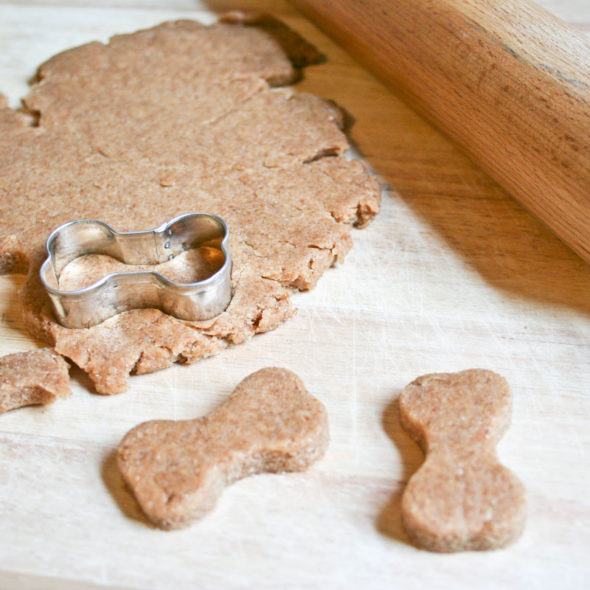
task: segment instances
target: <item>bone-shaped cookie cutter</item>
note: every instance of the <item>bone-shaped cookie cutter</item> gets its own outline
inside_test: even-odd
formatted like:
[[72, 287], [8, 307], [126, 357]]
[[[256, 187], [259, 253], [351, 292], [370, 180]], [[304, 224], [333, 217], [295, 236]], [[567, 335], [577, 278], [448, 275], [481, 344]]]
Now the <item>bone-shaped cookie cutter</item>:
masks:
[[[91, 219], [76, 220], [63, 224], [52, 232], [47, 241], [48, 257], [41, 266], [40, 277], [52, 303], [56, 318], [63, 326], [70, 328], [83, 328], [93, 326], [121, 312], [136, 308], [157, 308], [180, 319], [194, 321], [212, 318], [225, 310], [231, 299], [231, 258], [228, 246], [229, 234], [228, 227], [220, 216], [204, 213], [190, 213], [176, 217], [152, 230], [129, 232], [118, 232], [104, 222]], [[225, 257], [223, 265], [209, 277], [196, 282], [183, 283], [170, 280], [155, 270], [140, 270], [110, 273], [88, 286], [75, 290], [63, 290], [59, 288], [59, 278], [65, 266], [78, 257], [89, 254], [105, 254], [130, 265], [153, 265], [168, 261], [185, 251], [202, 246], [211, 246], [219, 249]]]

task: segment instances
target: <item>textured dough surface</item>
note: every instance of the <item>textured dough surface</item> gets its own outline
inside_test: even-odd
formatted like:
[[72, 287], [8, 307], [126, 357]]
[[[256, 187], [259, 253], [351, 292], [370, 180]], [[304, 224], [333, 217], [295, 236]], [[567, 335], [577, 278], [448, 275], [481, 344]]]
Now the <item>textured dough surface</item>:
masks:
[[0, 357], [0, 413], [27, 405], [52, 403], [56, 398], [68, 397], [71, 393], [69, 387], [69, 365], [62, 357], [49, 348], [44, 348], [38, 350], [12, 354]]
[[[222, 23], [206, 26], [190, 21], [172, 22], [132, 34], [114, 36], [107, 45], [95, 42], [58, 54], [39, 67], [37, 80], [25, 102], [28, 112], [17, 112], [0, 103], [0, 272], [30, 271], [22, 295], [25, 322], [29, 330], [86, 371], [101, 394], [124, 391], [128, 375], [162, 369], [174, 362], [193, 362], [276, 327], [293, 314], [289, 292], [313, 287], [323, 272], [350, 250], [352, 225], [362, 227], [378, 212], [380, 195], [378, 184], [361, 163], [342, 156], [349, 145], [342, 131], [342, 113], [334, 104], [311, 95], [276, 86], [292, 83], [298, 74], [291, 62], [304, 66], [318, 57], [314, 49], [290, 32], [287, 55], [275, 35], [285, 28], [268, 19], [259, 26], [240, 24], [240, 17], [233, 15], [234, 24]], [[183, 322], [155, 310], [135, 310], [111, 318], [99, 326], [84, 330], [66, 329], [56, 323], [37, 275], [44, 255], [44, 242], [52, 229], [67, 221], [82, 218], [98, 218], [120, 231], [151, 229], [177, 215], [196, 211], [216, 213], [228, 222], [233, 262], [233, 300], [224, 314], [205, 322]]]
[[524, 487], [514, 474], [497, 461], [495, 446], [509, 425], [512, 399], [508, 384], [504, 378], [490, 370], [474, 369], [455, 373], [441, 373], [422, 376], [407, 386], [400, 396], [400, 411], [401, 423], [407, 431], [421, 446], [427, 455], [424, 463], [408, 482], [402, 498], [402, 519], [407, 532], [417, 545], [431, 551], [446, 552], [493, 549], [503, 547], [517, 539], [523, 531], [526, 517], [526, 504]]
[[142, 423], [125, 436], [118, 448], [118, 465], [124, 479], [134, 494], [146, 516], [159, 527], [165, 529], [180, 528], [205, 515], [213, 506], [225, 487], [235, 481], [250, 475], [265, 472], [303, 471], [324, 454], [329, 440], [327, 416], [324, 406], [308, 392], [297, 375], [285, 369], [264, 368], [246, 377], [236, 388], [228, 400], [208, 416], [184, 421], [158, 420]]

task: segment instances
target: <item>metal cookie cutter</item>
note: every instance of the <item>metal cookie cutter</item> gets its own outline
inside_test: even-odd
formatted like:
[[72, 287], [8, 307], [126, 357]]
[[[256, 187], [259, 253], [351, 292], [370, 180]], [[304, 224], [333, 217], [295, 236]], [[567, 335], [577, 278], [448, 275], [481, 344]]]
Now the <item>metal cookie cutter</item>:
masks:
[[[225, 310], [231, 299], [231, 258], [228, 246], [229, 234], [228, 227], [222, 218], [216, 215], [203, 213], [191, 213], [179, 216], [152, 230], [132, 232], [118, 232], [102, 221], [82, 219], [63, 224], [52, 232], [47, 241], [48, 257], [41, 266], [40, 278], [52, 302], [57, 320], [64, 326], [70, 328], [83, 328], [95, 325], [121, 312], [136, 308], [157, 308], [180, 319], [196, 321], [212, 318]], [[224, 263], [214, 274], [200, 281], [189, 283], [176, 282], [153, 270], [144, 270], [112, 273], [81, 289], [69, 291], [59, 289], [59, 277], [65, 266], [73, 260], [86, 254], [106, 254], [127, 264], [138, 265], [157, 264], [171, 260], [180, 253], [201, 246], [211, 246], [219, 249], [225, 257]]]

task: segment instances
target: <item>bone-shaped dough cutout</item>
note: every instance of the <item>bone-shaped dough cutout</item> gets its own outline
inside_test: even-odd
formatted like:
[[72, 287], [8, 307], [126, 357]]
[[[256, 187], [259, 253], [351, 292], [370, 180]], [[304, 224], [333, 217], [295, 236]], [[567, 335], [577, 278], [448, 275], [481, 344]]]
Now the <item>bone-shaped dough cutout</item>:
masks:
[[158, 420], [142, 423], [127, 433], [118, 447], [118, 463], [120, 471], [146, 516], [157, 526], [164, 529], [181, 528], [202, 517], [212, 508], [226, 486], [246, 476], [267, 472], [303, 471], [324, 454], [329, 438], [327, 415], [324, 406], [308, 392], [297, 375], [285, 369], [264, 368], [246, 377], [235, 389], [227, 401], [207, 416], [185, 421]]
[[85, 288], [109, 274], [122, 272], [148, 270], [154, 270], [171, 280], [182, 283], [196, 282], [206, 279], [220, 269], [225, 260], [225, 256], [220, 249], [209, 246], [200, 246], [183, 252], [169, 261], [160, 264], [146, 265], [130, 265], [103, 254], [87, 254], [75, 259], [64, 267], [61, 273], [58, 285], [60, 289], [70, 291]]
[[425, 462], [409, 480], [402, 498], [402, 520], [406, 530], [415, 544], [427, 550], [442, 552], [495, 549], [508, 545], [519, 537], [524, 527], [526, 516], [526, 499], [523, 485], [509, 470], [498, 462], [496, 455], [496, 445], [510, 424], [512, 399], [508, 384], [504, 378], [488, 370], [473, 369], [455, 373], [441, 373], [422, 376], [411, 383], [402, 392], [399, 403], [401, 423], [413, 439], [417, 441], [426, 454]]

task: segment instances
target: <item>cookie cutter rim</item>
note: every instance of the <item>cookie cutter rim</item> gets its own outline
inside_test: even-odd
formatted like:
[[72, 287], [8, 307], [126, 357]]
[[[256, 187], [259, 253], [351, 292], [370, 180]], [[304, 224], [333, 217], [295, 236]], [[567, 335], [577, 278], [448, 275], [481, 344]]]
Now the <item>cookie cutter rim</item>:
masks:
[[[231, 283], [232, 260], [229, 248], [229, 230], [225, 221], [216, 214], [194, 212], [177, 216], [153, 229], [127, 232], [119, 232], [103, 221], [92, 219], [79, 219], [64, 223], [52, 231], [46, 242], [47, 258], [41, 266], [39, 273], [41, 281], [51, 301], [56, 318], [60, 324], [68, 328], [84, 328], [96, 325], [113, 316], [128, 310], [140, 308], [157, 308], [177, 318], [189, 321], [211, 319], [224, 311], [230, 303], [232, 294]], [[109, 273], [83, 288], [72, 290], [58, 289], [59, 276], [67, 264], [78, 257], [89, 254], [107, 254], [126, 264], [158, 264], [171, 260], [180, 253], [213, 242], [225, 257], [223, 265], [211, 275], [199, 281], [184, 283], [169, 279], [156, 270], [121, 271]], [[84, 229], [96, 235], [84, 240]], [[145, 298], [142, 304], [134, 304], [141, 297]], [[199, 235], [204, 228], [206, 236]]]

